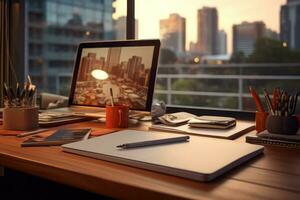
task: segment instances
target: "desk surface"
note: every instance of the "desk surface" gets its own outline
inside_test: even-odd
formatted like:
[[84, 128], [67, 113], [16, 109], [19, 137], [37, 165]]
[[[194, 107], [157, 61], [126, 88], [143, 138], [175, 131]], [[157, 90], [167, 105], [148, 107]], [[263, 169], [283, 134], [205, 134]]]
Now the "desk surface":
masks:
[[[263, 155], [235, 169], [214, 181], [207, 183], [198, 182], [123, 165], [108, 162], [80, 156], [62, 152], [60, 147], [39, 147], [21, 148], [20, 144], [24, 139], [13, 137], [15, 136], [0, 136], [0, 166], [7, 167], [58, 182], [89, 191], [112, 197], [126, 199], [171, 199], [175, 198], [198, 199], [300, 199], [300, 150], [292, 150], [272, 147], [266, 147]], [[67, 126], [74, 127], [86, 127], [101, 128], [104, 126], [95, 122], [85, 122]], [[134, 129], [146, 129], [148, 126], [142, 125]], [[240, 137], [236, 142], [244, 142], [246, 138]]]

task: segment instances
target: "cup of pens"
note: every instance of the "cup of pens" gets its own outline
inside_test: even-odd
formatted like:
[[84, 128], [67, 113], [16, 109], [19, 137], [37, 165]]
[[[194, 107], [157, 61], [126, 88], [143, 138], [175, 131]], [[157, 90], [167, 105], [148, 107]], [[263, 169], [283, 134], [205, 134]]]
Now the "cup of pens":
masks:
[[298, 119], [295, 115], [295, 113], [297, 102], [298, 96], [298, 92], [295, 94], [288, 94], [288, 93], [277, 88], [273, 91], [273, 96], [272, 101], [269, 97], [267, 90], [264, 90], [264, 94], [267, 105], [270, 112], [270, 114], [267, 118], [266, 123], [266, 128], [270, 133], [281, 134], [291, 135], [296, 134], [299, 128], [299, 123]]
[[6, 84], [4, 84], [4, 99], [3, 120], [3, 125], [4, 129], [11, 130], [25, 130], [23, 131], [33, 130], [38, 128], [38, 108], [36, 105], [36, 86], [32, 84], [30, 77], [28, 76], [27, 80], [24, 85], [22, 90], [18, 82], [16, 85], [16, 88], [14, 89]]
[[106, 128], [127, 128], [128, 126], [129, 110], [129, 106], [121, 104], [116, 104], [114, 100], [114, 97], [112, 88], [110, 88], [110, 105], [106, 105]]

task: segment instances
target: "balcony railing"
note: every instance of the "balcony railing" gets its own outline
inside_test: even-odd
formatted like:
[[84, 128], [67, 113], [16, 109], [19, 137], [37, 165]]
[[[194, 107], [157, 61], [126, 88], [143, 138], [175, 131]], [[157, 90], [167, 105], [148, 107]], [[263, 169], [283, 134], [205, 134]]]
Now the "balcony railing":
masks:
[[251, 85], [260, 93], [261, 98], [263, 98], [262, 92], [264, 88], [268, 89], [271, 94], [274, 87], [279, 87], [290, 92], [300, 90], [300, 63], [292, 64], [287, 63], [281, 64], [271, 64], [235, 64], [213, 65], [190, 65], [186, 64], [164, 65], [159, 66], [155, 93], [157, 98], [165, 101], [168, 105], [178, 107], [176, 106], [184, 107], [214, 109], [237, 110], [239, 111], [246, 110], [254, 110], [255, 108], [249, 93], [248, 87]]

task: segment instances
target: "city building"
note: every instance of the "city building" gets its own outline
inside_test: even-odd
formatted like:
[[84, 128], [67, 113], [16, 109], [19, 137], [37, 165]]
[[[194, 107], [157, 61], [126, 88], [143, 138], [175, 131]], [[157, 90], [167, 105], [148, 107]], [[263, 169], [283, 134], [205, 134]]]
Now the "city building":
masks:
[[115, 35], [114, 26], [114, 21], [112, 16], [115, 11], [113, 4], [114, 0], [92, 0], [80, 1], [58, 0], [46, 0], [42, 1], [30, 0], [26, 2], [25, 16], [26, 23], [26, 38], [25, 43], [27, 51], [25, 69], [26, 74], [30, 74], [34, 83], [38, 85], [39, 91], [45, 91], [67, 95], [72, 77], [74, 61], [78, 43], [85, 40], [109, 40], [114, 39]]
[[264, 37], [276, 40], [279, 40], [280, 38], [278, 32], [275, 31], [271, 29], [267, 28], [266, 27], [265, 36]]
[[107, 56], [107, 61], [106, 66], [104, 70], [108, 72], [111, 72], [112, 68], [118, 65], [119, 65], [120, 61], [121, 53], [121, 47], [116, 47], [112, 48], [109, 48]]
[[197, 47], [198, 51], [205, 55], [214, 55], [218, 53], [217, 51], [218, 47], [218, 12], [216, 8], [212, 7], [202, 7], [204, 8], [198, 10], [197, 19]]
[[218, 46], [217, 51], [218, 55], [223, 55], [227, 54], [227, 35], [225, 31], [224, 30], [220, 30], [219, 32], [218, 30]]
[[166, 48], [172, 50], [178, 56], [180, 56], [185, 53], [186, 37], [186, 19], [177, 14], [170, 14], [169, 18], [160, 20], [160, 35], [162, 46], [162, 48]]
[[258, 38], [261, 38], [265, 36], [266, 28], [265, 23], [261, 21], [257, 21], [252, 23], [246, 22], [241, 22], [243, 23], [237, 25], [233, 25], [233, 53], [243, 52], [245, 54], [244, 55], [248, 56], [253, 52], [255, 43]]
[[[126, 16], [122, 16], [118, 18], [115, 23], [116, 39], [118, 40], [122, 40], [126, 39]], [[139, 20], [135, 19], [135, 38], [138, 38], [138, 21]]]
[[281, 6], [280, 15], [280, 37], [281, 41], [285, 42], [290, 49], [295, 49], [300, 50], [300, 39], [299, 35], [300, 29], [300, 0], [287, 0], [287, 2], [285, 5]]

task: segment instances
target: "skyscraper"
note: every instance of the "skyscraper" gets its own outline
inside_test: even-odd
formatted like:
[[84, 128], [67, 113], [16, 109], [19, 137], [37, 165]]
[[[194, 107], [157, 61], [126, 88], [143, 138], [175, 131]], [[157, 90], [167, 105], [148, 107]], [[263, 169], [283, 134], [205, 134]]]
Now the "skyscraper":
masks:
[[81, 81], [85, 81], [90, 79], [91, 71], [92, 71], [94, 66], [95, 66], [96, 60], [96, 53], [88, 53], [88, 55], [82, 58], [80, 65], [80, 70], [78, 76], [78, 80]]
[[200, 52], [200, 53], [208, 55], [213, 55], [219, 53], [217, 52], [218, 44], [218, 12], [216, 8], [212, 7], [202, 7], [204, 8], [198, 10], [197, 21], [198, 26], [197, 27], [198, 32], [197, 35], [197, 45]]
[[136, 56], [132, 56], [130, 59], [129, 57], [127, 70], [128, 78], [131, 78], [129, 79], [134, 80], [138, 77], [136, 77], [138, 69], [142, 63], [142, 57]]
[[299, 38], [300, 30], [300, 0], [287, 0], [287, 2], [285, 5], [281, 6], [280, 15], [280, 37], [281, 41], [286, 42], [288, 46], [292, 49], [295, 49], [300, 50], [300, 36]]
[[186, 19], [177, 14], [170, 14], [169, 18], [160, 20], [160, 36], [162, 44], [162, 48], [167, 48], [173, 51], [179, 56], [185, 52], [186, 36]]
[[250, 55], [253, 51], [256, 40], [265, 36], [266, 28], [264, 22], [260, 21], [250, 23], [246, 22], [237, 25], [233, 25], [233, 53], [243, 52], [246, 56]]
[[112, 47], [114, 48], [109, 48], [107, 55], [107, 68], [106, 66], [105, 70], [108, 70], [109, 73], [111, 69], [112, 71], [112, 67], [114, 67], [118, 65], [119, 64], [120, 64], [121, 51], [121, 47]]
[[[122, 40], [126, 39], [126, 16], [122, 16], [118, 18], [115, 23], [116, 37], [117, 40]], [[138, 21], [139, 20], [135, 19], [135, 38], [138, 38]]]
[[28, 50], [28, 55], [26, 55], [26, 65], [25, 69], [26, 73], [31, 75], [33, 81], [38, 87], [39, 91], [45, 91], [67, 95], [73, 72], [74, 59], [76, 54], [78, 43], [85, 40], [109, 40], [114, 39], [114, 22], [112, 16], [114, 12], [113, 3], [114, 0], [89, 0], [81, 1], [59, 0], [44, 0], [42, 1], [32, 0], [26, 2], [25, 18], [26, 30], [26, 47]]
[[219, 55], [223, 55], [227, 54], [227, 35], [225, 31], [224, 30], [220, 30], [219, 32], [218, 30], [218, 48], [217, 50], [219, 51], [217, 51]]

